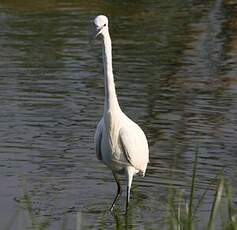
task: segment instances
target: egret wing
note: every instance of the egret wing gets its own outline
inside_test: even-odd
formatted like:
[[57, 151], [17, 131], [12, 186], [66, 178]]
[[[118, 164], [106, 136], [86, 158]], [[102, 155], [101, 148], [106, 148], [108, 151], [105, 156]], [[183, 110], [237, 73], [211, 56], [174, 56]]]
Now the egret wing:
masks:
[[124, 127], [120, 129], [120, 133], [119, 134], [121, 146], [128, 162], [135, 168], [140, 171], [144, 174], [146, 170], [147, 164], [149, 160], [149, 153], [147, 141], [145, 135], [138, 125], [134, 126], [136, 125], [133, 126], [128, 128], [129, 127]]
[[102, 138], [103, 128], [103, 121], [101, 120], [97, 126], [97, 127], [95, 135], [95, 139], [96, 151], [96, 155], [99, 160], [102, 160], [101, 145]]

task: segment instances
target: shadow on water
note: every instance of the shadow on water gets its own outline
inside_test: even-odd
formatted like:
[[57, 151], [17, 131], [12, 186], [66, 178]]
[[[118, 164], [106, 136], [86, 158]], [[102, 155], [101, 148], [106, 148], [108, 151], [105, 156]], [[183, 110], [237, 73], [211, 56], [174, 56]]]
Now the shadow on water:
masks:
[[[26, 205], [31, 204], [29, 215], [37, 224], [41, 224], [50, 229], [58, 229], [64, 224], [69, 229], [74, 229], [79, 218], [86, 219], [89, 228], [113, 229], [116, 224], [118, 228], [136, 229], [143, 225], [145, 229], [161, 227], [166, 213], [167, 189], [171, 188], [183, 191], [185, 197], [190, 190], [193, 157], [197, 140], [200, 149], [195, 202], [209, 183], [217, 184], [216, 175], [223, 170], [235, 193], [237, 183], [236, 176], [237, 100], [236, 88], [237, 57], [236, 2], [229, 0], [192, 1], [188, 0], [158, 1], [149, 0], [129, 1], [81, 1], [77, 0], [59, 1], [2, 0], [0, 4], [1, 31], [0, 36], [0, 178], [0, 223], [6, 226], [10, 215], [19, 222], [15, 230], [24, 229], [26, 219], [17, 201], [21, 200]], [[110, 17], [110, 29], [113, 41], [113, 61], [117, 91], [121, 107], [128, 115], [142, 126], [148, 138], [150, 147], [150, 162], [145, 179], [135, 177], [132, 196], [131, 213], [126, 217], [116, 212], [114, 217], [104, 212], [113, 198], [116, 186], [109, 171], [97, 161], [94, 153], [93, 138], [95, 127], [102, 113], [104, 97], [100, 48], [98, 44], [93, 47], [88, 46], [92, 18], [102, 12]], [[199, 211], [201, 217], [204, 221], [214, 195], [213, 188], [207, 191], [205, 203]], [[27, 192], [22, 192], [22, 177], [27, 185]]]

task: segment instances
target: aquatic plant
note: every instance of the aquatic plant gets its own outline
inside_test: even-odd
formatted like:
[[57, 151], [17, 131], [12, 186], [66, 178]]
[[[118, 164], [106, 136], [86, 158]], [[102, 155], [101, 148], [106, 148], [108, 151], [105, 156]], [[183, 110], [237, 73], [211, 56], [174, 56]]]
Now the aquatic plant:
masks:
[[[218, 224], [221, 224], [221, 229], [226, 230], [237, 230], [237, 221], [235, 211], [233, 207], [231, 188], [228, 182], [224, 177], [222, 172], [217, 178], [217, 185], [210, 184], [203, 192], [194, 206], [195, 200], [195, 196], [197, 175], [198, 155], [198, 149], [197, 149], [194, 157], [193, 170], [191, 184], [191, 188], [189, 194], [189, 198], [187, 202], [185, 199], [184, 192], [173, 189], [170, 193], [167, 205], [167, 219], [165, 229], [174, 230], [189, 230], [200, 229], [199, 224], [199, 218], [197, 212], [204, 203], [207, 193], [214, 185], [214, 193], [213, 200], [211, 204], [211, 208], [207, 214], [208, 218], [207, 223], [200, 223], [203, 225], [201, 229], [211, 230], [215, 230]], [[217, 218], [218, 214], [222, 218]], [[228, 213], [226, 216], [222, 213]], [[224, 210], [229, 210], [226, 212]]]

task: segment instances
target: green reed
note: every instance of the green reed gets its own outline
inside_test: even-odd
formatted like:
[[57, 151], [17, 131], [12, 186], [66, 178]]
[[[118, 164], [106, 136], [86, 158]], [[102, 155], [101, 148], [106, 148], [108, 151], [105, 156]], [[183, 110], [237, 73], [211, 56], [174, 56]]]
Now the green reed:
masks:
[[[161, 229], [158, 225], [155, 229], [180, 230], [197, 230], [201, 229], [206, 230], [215, 230], [217, 226], [223, 230], [237, 230], [237, 213], [233, 206], [233, 195], [231, 187], [227, 179], [225, 179], [222, 173], [211, 183], [203, 191], [201, 195], [197, 197], [197, 189], [196, 182], [198, 178], [198, 147], [194, 156], [192, 173], [191, 184], [188, 196], [181, 190], [177, 190], [171, 186], [169, 189], [168, 198], [168, 202], [165, 204], [167, 208], [167, 215], [164, 216], [164, 221], [160, 221], [165, 223]], [[28, 222], [29, 229], [36, 230], [46, 230], [50, 229], [51, 219], [47, 217], [43, 218], [38, 215], [34, 212], [32, 198], [28, 193], [26, 184], [24, 182], [23, 187], [23, 194], [20, 198], [16, 200], [19, 206], [7, 225], [2, 229], [9, 230], [14, 229], [14, 226], [19, 218], [19, 213], [23, 211], [26, 213]], [[132, 214], [129, 212], [125, 215], [120, 212], [120, 210], [115, 210], [114, 216], [116, 228], [117, 230], [124, 229], [134, 229], [130, 227], [132, 222]], [[204, 204], [209, 191], [214, 192], [213, 200], [210, 205], [210, 209], [205, 215], [207, 217], [206, 224], [199, 220], [200, 209]], [[101, 213], [101, 217], [98, 221], [99, 225], [98, 229], [106, 229], [106, 220], [105, 215], [110, 214], [106, 211]], [[67, 229], [68, 215], [65, 213], [62, 220], [61, 230]], [[141, 210], [146, 209], [145, 205], [138, 201], [130, 211], [134, 209], [141, 208]], [[145, 226], [145, 229], [154, 229], [150, 226]]]
[[[224, 178], [223, 173], [217, 177], [217, 185], [211, 184], [205, 189], [194, 206], [195, 202], [196, 183], [197, 177], [198, 155], [198, 148], [195, 153], [193, 167], [193, 171], [191, 181], [191, 186], [188, 198], [188, 202], [185, 201], [185, 197], [183, 192], [172, 191], [167, 206], [167, 210], [168, 214], [165, 229], [174, 230], [191, 230], [198, 229], [211, 230], [215, 230], [218, 223], [217, 222], [218, 218], [220, 222], [220, 220], [217, 216], [222, 214], [224, 210], [227, 210], [227, 216], [222, 215], [221, 221], [221, 225], [223, 230], [237, 230], [237, 216], [234, 210], [233, 206], [231, 188], [227, 181]], [[214, 186], [214, 195], [210, 210], [207, 214], [208, 218], [207, 223], [200, 223], [203, 225], [200, 229], [198, 218], [198, 211], [203, 204], [208, 192]]]

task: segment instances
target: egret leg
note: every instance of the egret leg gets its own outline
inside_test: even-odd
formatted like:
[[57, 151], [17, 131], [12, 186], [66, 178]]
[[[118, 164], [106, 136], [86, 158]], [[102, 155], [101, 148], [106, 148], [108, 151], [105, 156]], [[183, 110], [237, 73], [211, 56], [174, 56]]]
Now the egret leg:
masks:
[[128, 166], [126, 169], [127, 183], [127, 195], [126, 199], [127, 197], [126, 202], [126, 211], [128, 210], [128, 206], [130, 199], [130, 192], [133, 178], [134, 172], [134, 168], [132, 166]]
[[119, 198], [122, 193], [122, 188], [119, 181], [117, 176], [115, 172], [112, 172], [115, 180], [117, 184], [117, 193], [115, 198], [111, 206], [110, 211], [112, 212], [116, 203], [117, 202]]

